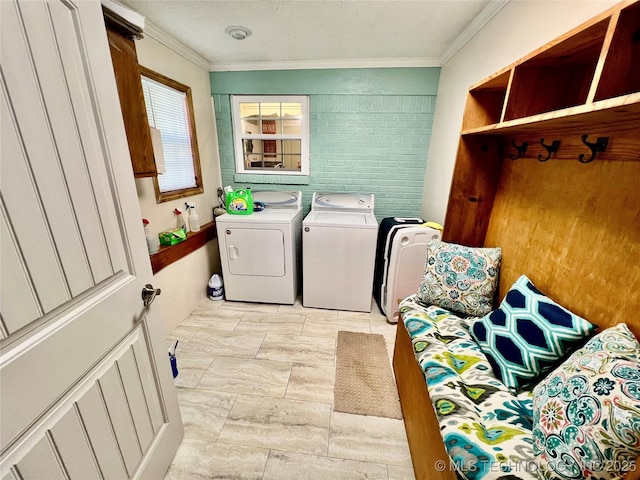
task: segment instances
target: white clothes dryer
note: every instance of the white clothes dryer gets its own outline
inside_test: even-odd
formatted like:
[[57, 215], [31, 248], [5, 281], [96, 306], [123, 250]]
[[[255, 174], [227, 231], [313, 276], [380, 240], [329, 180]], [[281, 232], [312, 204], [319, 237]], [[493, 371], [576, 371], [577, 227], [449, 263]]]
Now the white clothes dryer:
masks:
[[286, 304], [294, 304], [298, 291], [298, 262], [301, 238], [302, 210], [302, 193], [298, 191], [252, 191], [253, 200], [263, 202], [265, 206], [264, 210], [247, 215], [224, 214], [215, 218], [223, 275], [226, 300]]
[[311, 210], [303, 222], [303, 306], [310, 307], [367, 312], [371, 311], [372, 294], [378, 224], [374, 212], [374, 195], [354, 193], [324, 193], [314, 192], [312, 201]]

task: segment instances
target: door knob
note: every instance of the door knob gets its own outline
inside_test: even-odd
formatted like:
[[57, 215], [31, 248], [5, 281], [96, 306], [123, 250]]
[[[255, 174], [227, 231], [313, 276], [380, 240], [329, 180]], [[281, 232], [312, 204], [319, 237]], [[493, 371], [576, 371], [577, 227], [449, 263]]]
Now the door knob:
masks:
[[159, 295], [161, 294], [161, 289], [154, 289], [151, 284], [146, 284], [142, 290], [142, 297], [143, 303], [145, 307], [149, 306], [155, 299]]

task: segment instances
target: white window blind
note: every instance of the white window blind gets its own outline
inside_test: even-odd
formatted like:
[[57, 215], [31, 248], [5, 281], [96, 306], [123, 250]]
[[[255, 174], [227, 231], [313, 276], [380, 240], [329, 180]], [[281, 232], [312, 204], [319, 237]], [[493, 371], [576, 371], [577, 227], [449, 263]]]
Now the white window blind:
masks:
[[195, 175], [190, 126], [185, 93], [146, 77], [142, 75], [143, 92], [150, 126], [159, 129], [161, 133], [166, 172], [157, 177], [160, 192], [168, 192], [197, 186]]

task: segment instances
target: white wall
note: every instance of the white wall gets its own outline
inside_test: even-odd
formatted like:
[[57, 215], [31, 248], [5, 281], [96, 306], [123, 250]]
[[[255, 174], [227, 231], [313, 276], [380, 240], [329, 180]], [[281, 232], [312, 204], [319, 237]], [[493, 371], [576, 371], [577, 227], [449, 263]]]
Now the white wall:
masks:
[[[195, 203], [201, 225], [213, 220], [213, 209], [218, 203], [216, 190], [221, 184], [220, 166], [216, 130], [210, 90], [209, 73], [159, 42], [147, 36], [142, 40], [136, 42], [136, 46], [139, 64], [191, 87], [193, 100], [197, 139], [203, 178], [204, 194], [157, 204], [155, 196], [152, 178], [137, 179], [136, 184], [142, 215], [150, 221], [150, 228], [153, 233], [168, 229], [175, 228], [174, 208], [179, 208], [184, 212], [184, 204], [185, 200]], [[154, 286], [163, 290], [158, 300], [166, 331], [170, 332], [178, 324], [206, 297], [206, 287], [208, 280], [213, 273], [221, 271], [217, 243], [216, 239], [201, 248], [160, 271], [154, 277]]]
[[442, 67], [425, 179], [421, 213], [422, 218], [439, 222], [444, 221], [467, 93], [469, 87], [598, 14], [618, 2], [606, 0], [596, 1], [558, 1], [552, 0], [520, 1], [512, 0], [497, 14], [462, 48]]

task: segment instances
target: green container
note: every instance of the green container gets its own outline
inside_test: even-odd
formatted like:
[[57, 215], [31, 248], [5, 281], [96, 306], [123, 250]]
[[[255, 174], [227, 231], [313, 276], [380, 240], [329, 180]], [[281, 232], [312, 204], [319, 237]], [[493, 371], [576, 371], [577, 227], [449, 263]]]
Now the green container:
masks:
[[254, 208], [253, 201], [250, 189], [240, 189], [228, 193], [226, 197], [227, 213], [232, 214], [246, 215], [254, 213]]
[[181, 228], [171, 230], [162, 232], [159, 233], [159, 240], [161, 245], [174, 245], [183, 241], [186, 240], [186, 232]]

